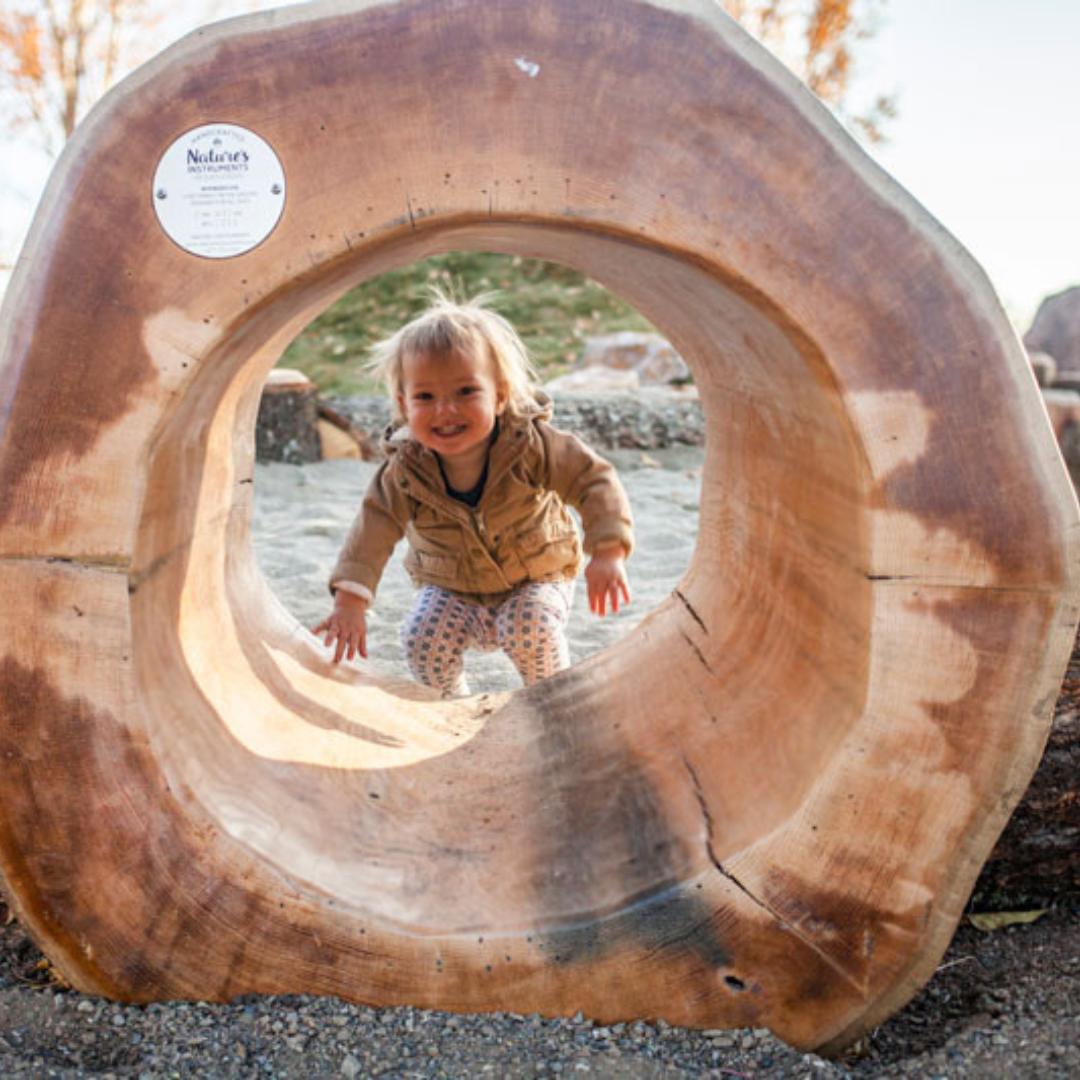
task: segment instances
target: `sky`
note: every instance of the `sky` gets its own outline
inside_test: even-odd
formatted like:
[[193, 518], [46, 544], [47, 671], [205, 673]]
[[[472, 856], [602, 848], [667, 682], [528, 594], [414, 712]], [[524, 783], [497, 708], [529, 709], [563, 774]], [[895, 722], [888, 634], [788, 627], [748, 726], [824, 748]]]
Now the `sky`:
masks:
[[889, 144], [872, 150], [872, 155], [966, 246], [988, 273], [1014, 322], [1025, 331], [1041, 299], [1080, 281], [1080, 0], [889, 0], [879, 32], [858, 55], [860, 93], [897, 92], [900, 116], [889, 126]]
[[[983, 264], [1018, 329], [1026, 330], [1041, 299], [1080, 281], [1080, 0], [886, 0], [878, 18], [878, 33], [862, 45], [856, 57], [855, 102], [883, 93], [896, 94], [900, 115], [887, 126], [888, 143], [867, 149]], [[13, 263], [48, 172], [48, 163], [9, 139], [0, 141], [0, 263]], [[233, 0], [218, 9], [226, 12], [267, 5]], [[188, 28], [172, 24], [173, 35]]]

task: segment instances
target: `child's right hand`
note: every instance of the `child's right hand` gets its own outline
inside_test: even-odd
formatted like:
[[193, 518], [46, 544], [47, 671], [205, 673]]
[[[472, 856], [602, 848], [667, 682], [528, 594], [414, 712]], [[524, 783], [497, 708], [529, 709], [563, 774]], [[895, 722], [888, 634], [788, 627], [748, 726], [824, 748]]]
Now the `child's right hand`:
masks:
[[314, 628], [312, 632], [317, 635], [325, 633], [324, 642], [325, 646], [335, 646], [333, 661], [337, 665], [346, 654], [349, 660], [355, 659], [356, 655], [366, 658], [366, 619], [367, 601], [351, 593], [338, 589], [334, 595], [334, 608], [331, 614]]

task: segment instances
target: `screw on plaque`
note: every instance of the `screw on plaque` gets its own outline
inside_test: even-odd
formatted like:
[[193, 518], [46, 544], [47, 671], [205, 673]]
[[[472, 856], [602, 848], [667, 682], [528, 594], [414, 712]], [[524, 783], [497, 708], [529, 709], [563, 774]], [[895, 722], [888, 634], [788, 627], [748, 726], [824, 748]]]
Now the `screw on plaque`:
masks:
[[167, 196], [166, 190], [163, 188], [158, 188], [155, 194], [157, 199], [162, 200], [166, 198]]
[[282, 188], [280, 184], [274, 183], [271, 188], [272, 194], [277, 195], [282, 194]]

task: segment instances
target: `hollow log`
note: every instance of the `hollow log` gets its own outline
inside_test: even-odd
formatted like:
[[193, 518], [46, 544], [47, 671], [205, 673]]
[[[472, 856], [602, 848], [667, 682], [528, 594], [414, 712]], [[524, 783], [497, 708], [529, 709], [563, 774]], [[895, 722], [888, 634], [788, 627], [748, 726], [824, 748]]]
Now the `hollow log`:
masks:
[[[287, 992], [330, 993], [377, 1004], [664, 1019], [680, 1025], [765, 1025], [797, 1046], [838, 1048], [898, 1008], [933, 972], [985, 858], [1037, 763], [1077, 623], [1077, 506], [1023, 352], [983, 274], [951, 237], [866, 157], [807, 91], [709, 2], [622, 0], [336, 0], [240, 18], [190, 35], [109, 93], [64, 149], [2, 309], [0, 475], [0, 867], [17, 916], [76, 988], [131, 1001]], [[606, 284], [652, 320], [693, 368], [708, 427], [697, 549], [678, 590], [616, 646], [533, 688], [444, 703], [367, 665], [337, 669], [271, 596], [254, 563], [249, 536], [254, 423], [262, 382], [289, 340], [342, 292], [369, 277], [441, 251], [501, 251], [568, 263]], [[241, 207], [202, 185], [202, 168], [254, 184]], [[205, 221], [172, 216], [184, 190], [223, 210]]]
[[344, 457], [357, 458], [367, 461], [379, 460], [383, 455], [376, 438], [359, 428], [345, 415], [337, 409], [323, 401], [318, 401], [318, 424], [323, 458], [339, 458]]

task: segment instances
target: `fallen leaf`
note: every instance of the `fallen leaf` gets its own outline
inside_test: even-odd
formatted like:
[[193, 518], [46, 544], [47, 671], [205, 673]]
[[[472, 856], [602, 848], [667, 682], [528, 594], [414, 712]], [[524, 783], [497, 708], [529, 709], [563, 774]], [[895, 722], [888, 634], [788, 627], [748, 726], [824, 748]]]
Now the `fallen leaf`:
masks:
[[1048, 909], [1028, 910], [1030, 911], [1008, 912], [978, 913], [968, 915], [967, 918], [971, 925], [984, 932], [990, 932], [1013, 925], [1033, 923], [1046, 914]]

